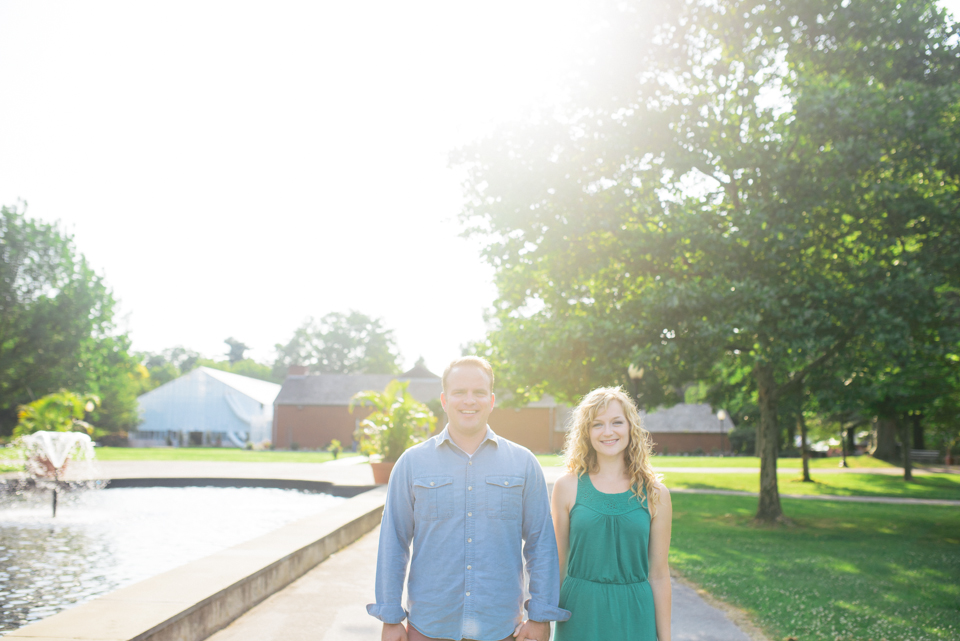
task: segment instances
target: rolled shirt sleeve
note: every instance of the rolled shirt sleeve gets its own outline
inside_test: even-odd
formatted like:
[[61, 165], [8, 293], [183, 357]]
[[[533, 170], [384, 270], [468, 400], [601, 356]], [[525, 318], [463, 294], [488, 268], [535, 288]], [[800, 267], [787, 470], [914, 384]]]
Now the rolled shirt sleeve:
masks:
[[540, 622], [553, 621], [565, 621], [570, 618], [571, 612], [558, 607], [560, 587], [558, 553], [545, 480], [540, 464], [531, 453], [527, 469], [527, 482], [524, 489], [522, 534], [524, 542], [523, 553], [529, 580], [528, 589], [530, 596], [525, 605], [529, 619]]
[[375, 595], [376, 603], [366, 605], [367, 612], [384, 623], [393, 624], [402, 622], [408, 614], [402, 606], [401, 602], [414, 527], [413, 499], [409, 481], [410, 468], [405, 456], [401, 456], [394, 467], [388, 487], [380, 532], [376, 574]]

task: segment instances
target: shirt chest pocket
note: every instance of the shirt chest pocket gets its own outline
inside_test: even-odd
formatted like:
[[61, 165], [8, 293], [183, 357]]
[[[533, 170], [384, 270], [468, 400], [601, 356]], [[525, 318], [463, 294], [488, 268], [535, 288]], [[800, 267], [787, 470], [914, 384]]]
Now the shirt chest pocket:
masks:
[[453, 516], [453, 477], [431, 476], [429, 477], [418, 477], [413, 480], [414, 502], [414, 512], [415, 518], [427, 521], [448, 519]]
[[520, 518], [522, 510], [522, 497], [524, 482], [523, 477], [497, 475], [497, 476], [486, 476], [486, 503], [488, 517], [495, 519], [516, 520]]

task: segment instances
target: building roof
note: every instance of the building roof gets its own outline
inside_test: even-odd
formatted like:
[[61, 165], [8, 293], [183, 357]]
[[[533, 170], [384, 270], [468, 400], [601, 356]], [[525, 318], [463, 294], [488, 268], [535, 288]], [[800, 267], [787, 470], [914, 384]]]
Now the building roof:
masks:
[[272, 405], [281, 390], [281, 385], [249, 377], [231, 373], [207, 367], [198, 367], [202, 372], [241, 393], [265, 405]]
[[[719, 433], [721, 429], [720, 421], [709, 404], [679, 404], [669, 408], [662, 408], [650, 413], [642, 413], [642, 426], [651, 433]], [[728, 414], [723, 422], [723, 432], [728, 433], [734, 429], [734, 425]]]
[[316, 375], [288, 376], [275, 400], [275, 405], [305, 405], [346, 406], [357, 392], [367, 390], [382, 391], [391, 380], [396, 379], [410, 382], [408, 390], [416, 400], [426, 402], [439, 398], [442, 390], [441, 379], [437, 377], [429, 378], [413, 378], [402, 375], [371, 375], [317, 374]]

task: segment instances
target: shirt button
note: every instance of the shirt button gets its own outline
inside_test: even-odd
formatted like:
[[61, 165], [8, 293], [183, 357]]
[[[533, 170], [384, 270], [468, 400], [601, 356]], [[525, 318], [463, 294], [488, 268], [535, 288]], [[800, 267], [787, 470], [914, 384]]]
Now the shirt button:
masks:
[[467, 591], [469, 592], [466, 592], [466, 596], [469, 596], [467, 597], [471, 596], [471, 592]]
[[472, 538], [468, 538], [468, 543], [471, 543], [472, 542]]
[[[504, 484], [505, 486], [508, 485], [508, 481], [504, 481]], [[430, 484], [433, 485], [433, 483]]]
[[472, 491], [472, 486], [468, 486], [468, 491]]
[[467, 516], [470, 517], [472, 517], [472, 512], [468, 512]]
[[471, 564], [470, 566], [469, 564], [467, 567], [468, 570], [471, 570], [472, 568]]
[[471, 460], [470, 462], [469, 460], [468, 465], [471, 465], [472, 467], [472, 463], [473, 464]]
[[433, 486], [435, 485], [435, 482], [430, 482], [430, 485]]

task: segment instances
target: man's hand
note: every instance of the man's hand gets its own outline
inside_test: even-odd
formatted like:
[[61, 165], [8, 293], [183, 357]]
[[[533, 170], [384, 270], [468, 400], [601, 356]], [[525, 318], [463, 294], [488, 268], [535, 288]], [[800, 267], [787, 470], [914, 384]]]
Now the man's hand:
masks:
[[408, 636], [406, 628], [402, 623], [396, 624], [392, 624], [384, 623], [382, 628], [381, 641], [408, 641]]
[[549, 622], [539, 622], [528, 620], [516, 628], [513, 636], [520, 641], [524, 641], [528, 640], [535, 641], [549, 641], [550, 635], [550, 626]]

